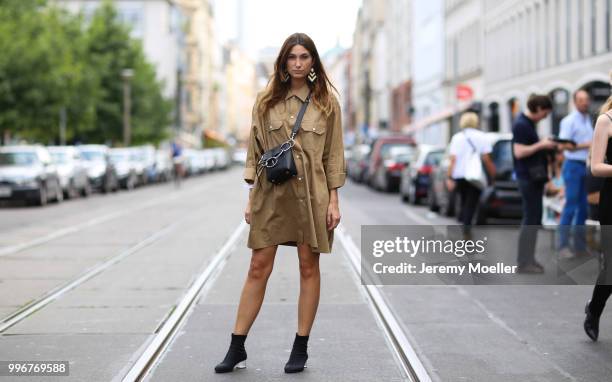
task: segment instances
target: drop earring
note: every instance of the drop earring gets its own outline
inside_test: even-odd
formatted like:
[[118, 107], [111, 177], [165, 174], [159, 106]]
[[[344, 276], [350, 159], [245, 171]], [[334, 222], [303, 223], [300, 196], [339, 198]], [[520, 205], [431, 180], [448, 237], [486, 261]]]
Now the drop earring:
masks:
[[312, 67], [308, 76], [308, 80], [312, 83], [314, 83], [316, 81], [317, 77], [316, 73], [314, 69], [314, 67]]

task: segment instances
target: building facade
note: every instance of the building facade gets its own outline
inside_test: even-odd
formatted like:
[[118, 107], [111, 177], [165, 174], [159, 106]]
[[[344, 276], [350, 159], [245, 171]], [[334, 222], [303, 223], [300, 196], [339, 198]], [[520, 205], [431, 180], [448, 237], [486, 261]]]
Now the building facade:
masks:
[[444, 85], [445, 75], [444, 66], [445, 48], [444, 21], [444, 2], [441, 0], [413, 1], [412, 21], [412, 64], [412, 101], [414, 108], [413, 122], [410, 127], [409, 131], [413, 132], [418, 142], [436, 144], [447, 141], [448, 126]]
[[413, 2], [401, 0], [388, 0], [385, 16], [385, 30], [387, 46], [386, 51], [390, 53], [387, 62], [387, 94], [389, 106], [389, 127], [391, 131], [398, 132], [409, 127], [412, 111], [412, 89], [411, 85], [412, 63], [412, 26], [411, 22]]
[[572, 93], [579, 89], [586, 89], [593, 99], [592, 108], [593, 114], [610, 93], [608, 74], [612, 66], [612, 0], [508, 0], [503, 2], [485, 0], [483, 14], [485, 46], [484, 72], [485, 92], [483, 105], [485, 118], [495, 124], [499, 124], [501, 131], [509, 131], [513, 120], [524, 106], [530, 93], [542, 93], [551, 95], [554, 106], [552, 116], [542, 123], [544, 133], [558, 133], [560, 120], [572, 109]]

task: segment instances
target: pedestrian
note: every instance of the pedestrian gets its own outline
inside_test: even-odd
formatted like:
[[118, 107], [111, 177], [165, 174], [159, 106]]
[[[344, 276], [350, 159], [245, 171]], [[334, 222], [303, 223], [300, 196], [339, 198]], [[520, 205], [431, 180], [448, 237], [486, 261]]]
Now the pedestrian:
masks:
[[182, 177], [184, 176], [184, 171], [183, 160], [184, 162], [183, 154], [183, 150], [181, 145], [178, 140], [174, 140], [171, 145], [171, 152], [173, 167], [175, 186], [180, 187]]
[[[298, 306], [298, 326], [291, 353], [284, 369], [285, 373], [302, 372], [308, 359], [307, 344], [318, 306], [320, 291], [319, 254], [332, 252], [333, 232], [341, 220], [337, 189], [345, 183], [345, 165], [340, 105], [332, 92], [333, 86], [327, 76], [314, 43], [305, 33], [295, 33], [286, 39], [275, 61], [274, 72], [265, 90], [259, 94], [254, 106], [244, 178], [250, 185], [249, 199], [245, 212], [245, 221], [250, 224], [248, 247], [252, 249], [250, 267], [242, 291], [230, 347], [223, 361], [215, 367], [215, 372], [231, 372], [235, 366], [246, 367], [245, 340], [263, 302], [267, 281], [271, 273], [278, 245], [296, 246], [299, 261], [300, 279], [300, 292]], [[257, 164], [263, 153], [288, 141], [299, 112], [305, 106], [305, 113], [292, 150], [298, 174], [281, 184], [274, 184], [266, 179], [265, 172], [257, 174]]]
[[[562, 174], [562, 170], [564, 159], [563, 151], [559, 150], [555, 152], [555, 158], [553, 162], [549, 164], [549, 169], [550, 179], [545, 186], [545, 194], [544, 198], [549, 201], [549, 203], [555, 206], [558, 205], [562, 206], [565, 201], [565, 186]], [[557, 224], [560, 218], [560, 214], [557, 209], [552, 207], [545, 210], [545, 221], [551, 224]]]
[[537, 238], [537, 229], [541, 226], [544, 188], [548, 180], [547, 150], [556, 150], [557, 144], [550, 139], [539, 139], [536, 127], [538, 122], [546, 118], [552, 110], [552, 103], [549, 97], [545, 95], [530, 95], [527, 104], [527, 111], [520, 113], [513, 124], [512, 133], [514, 172], [517, 179], [522, 201], [523, 214], [519, 236], [519, 241], [517, 261], [517, 271], [521, 273], [544, 273], [544, 267], [537, 262], [534, 255]]
[[479, 130], [480, 125], [478, 115], [473, 112], [464, 112], [460, 119], [460, 125], [461, 131], [453, 135], [450, 143], [449, 152], [450, 161], [447, 176], [447, 187], [450, 193], [456, 188], [460, 196], [461, 206], [459, 219], [464, 228], [464, 236], [469, 237], [471, 233], [470, 229], [475, 211], [482, 191], [482, 188], [466, 179], [466, 172], [467, 172], [471, 155], [478, 155], [481, 159], [488, 176], [492, 181], [495, 177], [496, 169], [491, 157], [492, 148], [491, 143], [484, 132]]
[[[572, 258], [578, 255], [588, 254], [586, 248], [586, 237], [585, 224], [588, 214], [588, 205], [586, 183], [586, 163], [593, 136], [592, 121], [589, 114], [590, 96], [585, 90], [581, 89], [574, 93], [573, 98], [576, 110], [561, 120], [559, 138], [575, 142], [575, 144], [566, 143], [559, 146], [564, 149], [565, 160], [562, 170], [562, 174], [565, 185], [565, 201], [558, 229], [559, 235], [559, 258], [564, 259]], [[574, 224], [574, 233], [573, 237], [574, 251], [570, 250], [570, 229]]]
[[[604, 178], [599, 201], [599, 216], [601, 232], [602, 265], [590, 300], [585, 307], [586, 317], [583, 326], [586, 333], [593, 341], [597, 341], [599, 332], [599, 321], [607, 300], [612, 292], [612, 162], [612, 96], [610, 96], [601, 108], [600, 115], [597, 120], [594, 133], [591, 162], [591, 171], [594, 176]], [[612, 71], [609, 76], [612, 84]]]

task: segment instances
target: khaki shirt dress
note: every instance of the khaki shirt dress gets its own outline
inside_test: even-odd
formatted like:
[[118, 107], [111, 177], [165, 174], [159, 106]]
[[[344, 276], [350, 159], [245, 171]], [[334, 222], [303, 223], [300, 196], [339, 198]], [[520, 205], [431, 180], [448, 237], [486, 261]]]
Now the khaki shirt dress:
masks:
[[284, 100], [273, 107], [266, 116], [260, 116], [258, 112], [259, 95], [254, 106], [244, 176], [246, 182], [255, 184], [251, 192], [251, 221], [247, 247], [257, 249], [275, 245], [287, 245], [296, 246], [303, 243], [309, 244], [315, 253], [331, 253], [334, 232], [327, 230], [326, 217], [329, 200], [329, 190], [338, 188], [344, 185], [346, 175], [340, 107], [337, 99], [333, 96], [333, 112], [327, 117], [311, 100], [304, 116], [292, 150], [298, 174], [280, 185], [275, 185], [268, 181], [264, 169], [257, 177], [256, 172], [258, 159], [266, 151], [288, 140], [299, 111], [309, 92], [308, 85], [294, 92], [290, 90]]

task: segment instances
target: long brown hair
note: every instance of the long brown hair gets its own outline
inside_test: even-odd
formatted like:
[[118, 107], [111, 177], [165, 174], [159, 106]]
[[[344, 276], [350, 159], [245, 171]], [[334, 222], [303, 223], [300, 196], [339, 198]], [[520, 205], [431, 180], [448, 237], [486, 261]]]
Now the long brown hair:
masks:
[[313, 84], [308, 80], [306, 81], [312, 93], [311, 98], [314, 104], [328, 116], [331, 114], [333, 107], [331, 89], [337, 92], [336, 88], [333, 86], [326, 73], [313, 40], [307, 35], [303, 33], [294, 33], [285, 40], [276, 59], [274, 67], [274, 71], [262, 96], [259, 105], [258, 110], [262, 116], [270, 109], [285, 98], [290, 88], [291, 81], [282, 82], [283, 73], [287, 72], [286, 64], [290, 53], [294, 46], [299, 45], [303, 46], [310, 54], [313, 60], [313, 68], [317, 77]]

